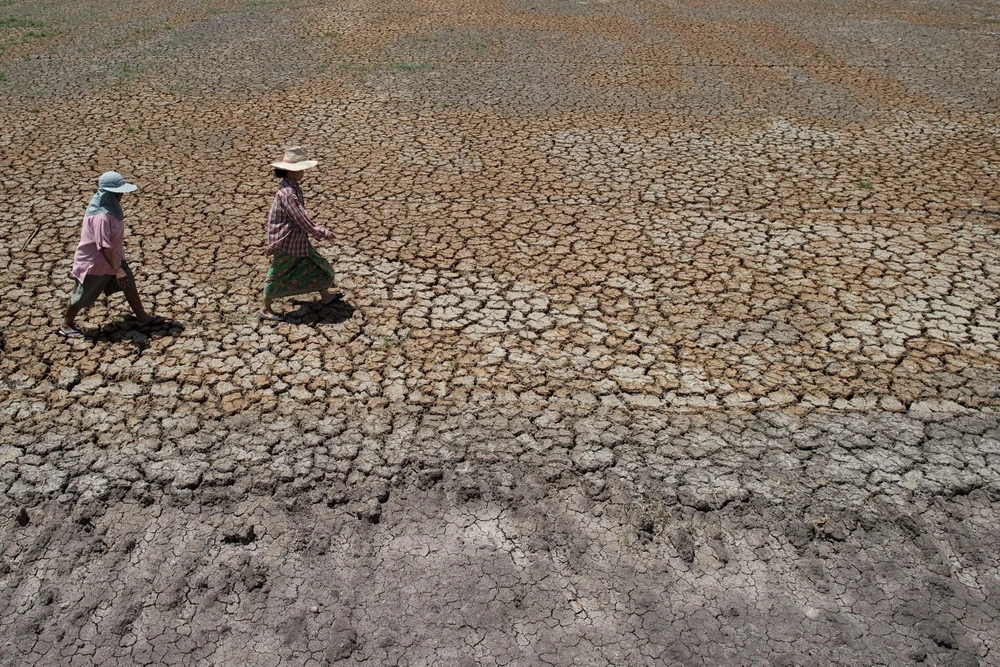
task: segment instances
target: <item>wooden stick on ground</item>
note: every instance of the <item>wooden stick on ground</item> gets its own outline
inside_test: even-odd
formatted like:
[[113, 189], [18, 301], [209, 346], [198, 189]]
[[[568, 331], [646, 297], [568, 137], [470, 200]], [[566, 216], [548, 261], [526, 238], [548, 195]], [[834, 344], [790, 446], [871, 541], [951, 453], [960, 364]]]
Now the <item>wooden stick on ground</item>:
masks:
[[34, 230], [29, 236], [22, 246], [20, 250], [23, 252], [33, 239], [34, 239], [41, 229], [43, 223], [39, 223]]

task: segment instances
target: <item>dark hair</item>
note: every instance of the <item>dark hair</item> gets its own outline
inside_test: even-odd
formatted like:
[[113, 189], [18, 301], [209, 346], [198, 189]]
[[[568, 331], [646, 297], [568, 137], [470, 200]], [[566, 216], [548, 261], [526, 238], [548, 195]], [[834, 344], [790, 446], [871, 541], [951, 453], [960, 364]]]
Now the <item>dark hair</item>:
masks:
[[288, 170], [278, 168], [274, 168], [274, 176], [277, 178], [285, 178], [288, 174]]

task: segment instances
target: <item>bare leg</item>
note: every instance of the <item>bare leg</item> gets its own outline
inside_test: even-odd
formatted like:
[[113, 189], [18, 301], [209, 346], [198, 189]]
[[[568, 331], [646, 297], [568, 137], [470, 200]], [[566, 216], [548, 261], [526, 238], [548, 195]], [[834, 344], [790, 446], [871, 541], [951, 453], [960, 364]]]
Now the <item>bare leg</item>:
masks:
[[141, 299], [137, 290], [130, 290], [126, 289], [124, 293], [126, 300], [136, 316], [136, 322], [139, 327], [143, 326], [149, 323], [152, 318], [147, 314], [141, 302]]
[[260, 312], [262, 314], [274, 314], [274, 311], [272, 309], [272, 302], [270, 299], [264, 298]]
[[82, 308], [79, 306], [70, 305], [67, 309], [62, 322], [61, 329], [64, 331], [68, 331], [74, 328], [75, 317], [76, 317]]

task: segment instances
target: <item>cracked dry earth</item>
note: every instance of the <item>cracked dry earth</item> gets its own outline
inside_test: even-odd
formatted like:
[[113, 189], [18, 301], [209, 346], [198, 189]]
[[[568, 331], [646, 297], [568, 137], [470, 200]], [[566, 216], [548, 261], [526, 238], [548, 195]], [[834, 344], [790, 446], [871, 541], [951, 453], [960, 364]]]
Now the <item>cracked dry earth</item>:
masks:
[[[1000, 5], [996, 2], [528, 0], [124, 1], [115, 10], [86, 0], [0, 1], [0, 592], [0, 665], [1000, 665], [1000, 372], [998, 368]], [[319, 247], [336, 268], [345, 303], [273, 325], [254, 318], [265, 270], [264, 220], [275, 185], [265, 165], [294, 141], [322, 162], [305, 180], [307, 209], [336, 236]], [[121, 296], [100, 302], [78, 320], [93, 337], [68, 343], [54, 333], [71, 288], [69, 269], [83, 211], [98, 173], [115, 167], [140, 186], [126, 201], [126, 249], [147, 305], [173, 322], [143, 334], [132, 327]]]

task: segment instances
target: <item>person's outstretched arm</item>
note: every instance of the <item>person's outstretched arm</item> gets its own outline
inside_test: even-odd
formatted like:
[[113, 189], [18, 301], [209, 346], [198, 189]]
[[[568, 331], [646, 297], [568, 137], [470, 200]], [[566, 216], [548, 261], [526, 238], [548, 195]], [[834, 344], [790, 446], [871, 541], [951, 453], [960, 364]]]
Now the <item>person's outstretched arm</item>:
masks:
[[302, 203], [294, 195], [284, 196], [284, 201], [287, 213], [296, 225], [310, 235], [318, 239], [326, 239], [330, 237], [331, 233], [327, 229], [312, 222], [308, 216]]
[[[95, 220], [99, 225], [96, 236], [96, 243], [99, 251], [113, 271], [119, 286], [124, 287], [127, 283], [127, 277], [120, 261], [115, 257], [116, 243], [114, 236], [112, 227], [114, 223], [109, 215], [105, 214]], [[121, 253], [123, 256], [123, 248]]]

